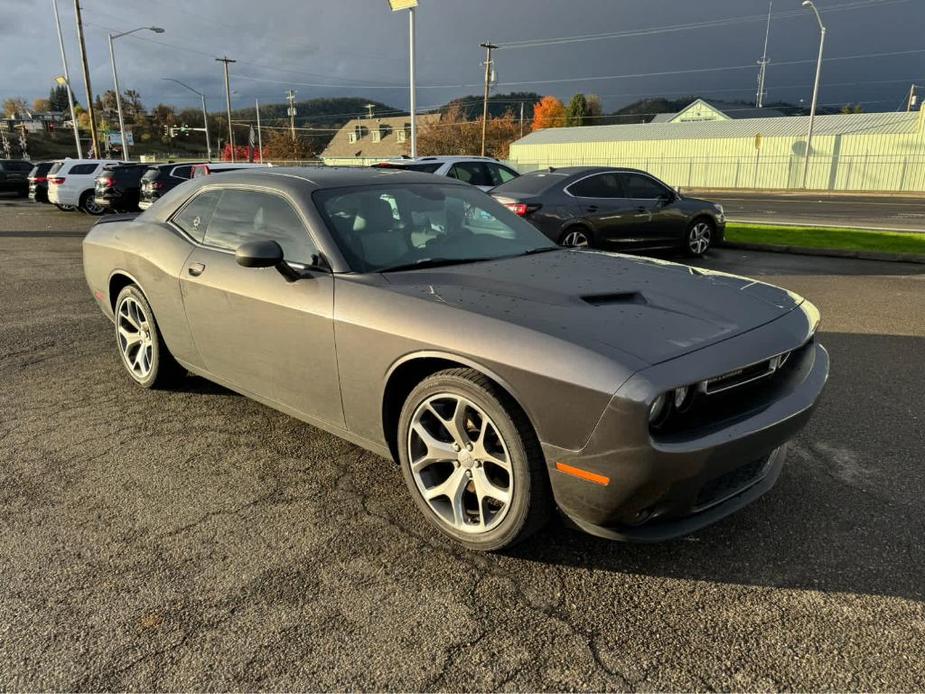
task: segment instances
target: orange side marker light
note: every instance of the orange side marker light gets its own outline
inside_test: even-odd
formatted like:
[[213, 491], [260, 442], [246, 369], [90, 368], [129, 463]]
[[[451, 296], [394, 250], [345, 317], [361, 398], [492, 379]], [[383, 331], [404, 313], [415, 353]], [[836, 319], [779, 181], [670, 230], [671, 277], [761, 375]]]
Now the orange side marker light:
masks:
[[609, 477], [578, 468], [564, 463], [557, 460], [555, 467], [559, 471], [602, 486], [608, 486], [610, 481]]

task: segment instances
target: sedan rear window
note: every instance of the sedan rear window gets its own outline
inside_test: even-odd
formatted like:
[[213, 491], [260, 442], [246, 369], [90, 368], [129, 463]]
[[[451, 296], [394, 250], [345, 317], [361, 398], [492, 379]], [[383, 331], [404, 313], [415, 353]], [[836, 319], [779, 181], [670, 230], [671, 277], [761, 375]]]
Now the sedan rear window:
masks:
[[432, 173], [438, 170], [443, 165], [440, 163], [433, 163], [423, 164], [419, 163], [415, 164], [391, 163], [388, 162], [374, 165], [374, 168], [391, 168], [417, 172]]
[[523, 175], [502, 184], [494, 189], [492, 193], [517, 193], [533, 195], [541, 193], [557, 183], [561, 182], [566, 178], [566, 174], [560, 174], [548, 172], [535, 172]]

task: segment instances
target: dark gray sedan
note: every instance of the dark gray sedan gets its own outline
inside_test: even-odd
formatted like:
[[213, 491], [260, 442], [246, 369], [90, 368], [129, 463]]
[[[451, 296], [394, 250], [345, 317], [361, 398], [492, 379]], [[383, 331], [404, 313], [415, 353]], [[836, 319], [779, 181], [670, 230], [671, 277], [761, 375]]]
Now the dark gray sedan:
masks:
[[720, 204], [684, 196], [648, 173], [634, 169], [601, 167], [564, 167], [529, 173], [492, 189], [492, 195], [514, 212], [531, 222], [553, 241], [567, 247], [631, 250], [676, 248], [688, 256], [701, 257], [714, 243], [722, 242], [725, 232], [725, 214]]
[[814, 338], [819, 316], [812, 304], [788, 291], [747, 279], [660, 261], [560, 248], [491, 197], [464, 183], [400, 171], [357, 169], [273, 169], [235, 172], [184, 182], [134, 220], [101, 220], [83, 241], [85, 276], [102, 311], [113, 320], [116, 349], [128, 375], [144, 388], [179, 383], [189, 370], [398, 462], [414, 502], [433, 526], [473, 550], [505, 547], [539, 529], [556, 507], [587, 532], [611, 538], [653, 541], [674, 537], [715, 522], [771, 488], [783, 465], [785, 444], [806, 422], [828, 376], [828, 353]]

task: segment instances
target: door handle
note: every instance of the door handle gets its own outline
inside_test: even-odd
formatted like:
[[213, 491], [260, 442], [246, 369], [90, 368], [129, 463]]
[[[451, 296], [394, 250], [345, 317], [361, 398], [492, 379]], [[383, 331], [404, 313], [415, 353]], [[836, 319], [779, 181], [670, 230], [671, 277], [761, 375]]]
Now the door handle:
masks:
[[205, 269], [205, 265], [199, 262], [191, 264], [188, 268], [188, 273], [192, 276], [196, 277], [200, 276]]

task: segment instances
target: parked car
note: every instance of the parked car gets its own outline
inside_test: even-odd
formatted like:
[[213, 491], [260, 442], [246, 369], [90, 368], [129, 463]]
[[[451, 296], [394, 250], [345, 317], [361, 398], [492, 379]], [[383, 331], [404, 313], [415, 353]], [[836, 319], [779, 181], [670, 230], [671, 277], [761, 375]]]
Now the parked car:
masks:
[[805, 425], [828, 377], [828, 355], [815, 336], [820, 313], [803, 297], [762, 282], [662, 261], [562, 248], [483, 192], [453, 180], [408, 172], [322, 167], [236, 171], [189, 181], [133, 220], [100, 221], [83, 240], [83, 265], [89, 287], [103, 313], [114, 322], [115, 347], [126, 372], [141, 388], [176, 384], [189, 370], [398, 462], [414, 503], [435, 528], [468, 547], [485, 551], [505, 547], [539, 529], [556, 506], [587, 532], [615, 539], [660, 540], [695, 531], [726, 516], [769, 491], [782, 469], [786, 443]]
[[33, 166], [32, 162], [26, 160], [0, 159], [0, 192], [12, 192], [21, 197], [27, 197], [29, 186], [27, 177]]
[[48, 181], [47, 176], [49, 171], [57, 161], [43, 161], [35, 163], [27, 178], [28, 182], [28, 194], [31, 201], [41, 203], [48, 203]]
[[189, 163], [182, 164], [168, 163], [148, 167], [141, 180], [141, 189], [138, 207], [143, 211], [149, 207], [162, 196], [181, 183], [191, 178], [193, 164]]
[[192, 167], [191, 178], [211, 175], [211, 174], [250, 168], [264, 168], [271, 167], [273, 164], [265, 163], [233, 162], [210, 162], [206, 163], [194, 164]]
[[437, 156], [396, 159], [372, 165], [377, 168], [389, 168], [428, 173], [457, 179], [475, 186], [486, 191], [509, 181], [519, 176], [518, 172], [492, 158], [485, 157]]
[[119, 212], [133, 212], [138, 211], [142, 177], [148, 169], [148, 164], [129, 163], [106, 166], [96, 178], [94, 200], [96, 204], [104, 209]]
[[492, 189], [492, 195], [504, 205], [533, 224], [552, 240], [561, 245], [573, 247], [636, 249], [678, 248], [689, 256], [701, 256], [714, 244], [722, 241], [725, 231], [725, 215], [721, 204], [684, 196], [650, 174], [636, 169], [600, 167], [566, 167], [532, 172]]
[[55, 164], [48, 172], [48, 193], [49, 201], [59, 207], [78, 207], [85, 212], [92, 215], [101, 215], [105, 209], [95, 202], [95, 184], [96, 178], [105, 166], [126, 162], [107, 160], [66, 159]]

